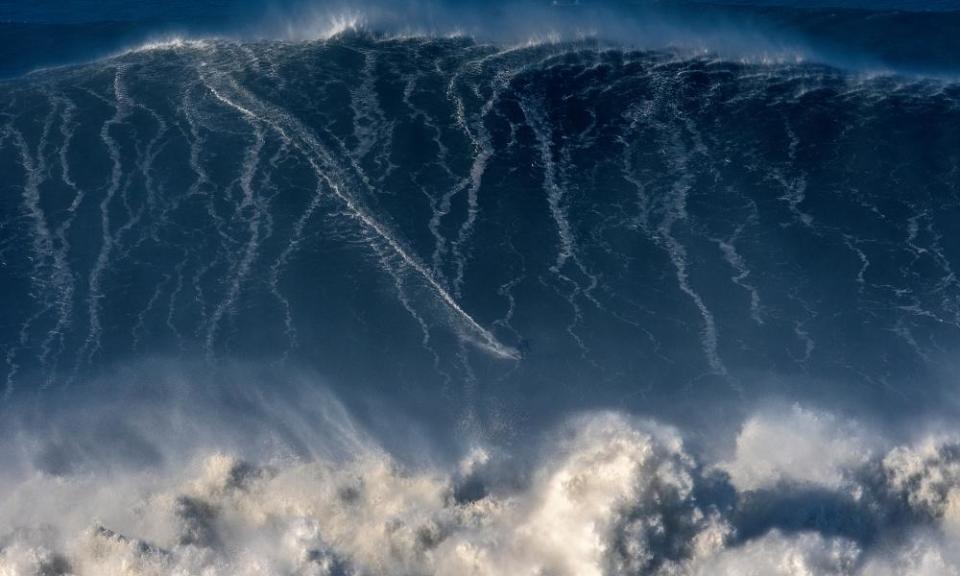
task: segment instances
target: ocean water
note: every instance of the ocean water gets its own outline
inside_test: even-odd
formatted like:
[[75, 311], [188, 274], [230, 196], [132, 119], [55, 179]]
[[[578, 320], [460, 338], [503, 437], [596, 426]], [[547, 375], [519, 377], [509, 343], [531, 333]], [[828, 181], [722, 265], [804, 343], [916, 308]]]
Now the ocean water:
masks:
[[229, 2], [201, 3], [12, 3], [0, 6], [0, 445], [0, 575], [441, 575], [960, 574], [960, 435], [956, 386], [960, 340], [960, 64], [953, 2], [427, 3], [353, 5]]

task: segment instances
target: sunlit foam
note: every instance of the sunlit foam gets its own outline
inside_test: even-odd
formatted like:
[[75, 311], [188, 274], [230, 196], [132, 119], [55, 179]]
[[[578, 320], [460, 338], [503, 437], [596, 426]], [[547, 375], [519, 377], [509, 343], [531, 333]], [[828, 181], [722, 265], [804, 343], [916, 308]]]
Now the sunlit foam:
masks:
[[286, 37], [293, 40], [327, 40], [351, 32], [357, 32], [365, 29], [368, 20], [365, 14], [354, 12], [318, 15], [308, 19], [306, 24], [291, 21], [286, 24]]
[[210, 46], [213, 39], [197, 39], [180, 36], [171, 36], [167, 37], [156, 38], [135, 46], [126, 49], [118, 53], [118, 55], [169, 50], [178, 50], [185, 49], [198, 50], [206, 48]]
[[[300, 574], [316, 576], [402, 573], [489, 576], [506, 574], [704, 576], [745, 574], [855, 576], [895, 574], [955, 574], [960, 560], [954, 545], [960, 497], [960, 445], [955, 434], [932, 434], [904, 444], [890, 443], [869, 460], [850, 457], [849, 429], [868, 436], [867, 427], [806, 407], [752, 415], [735, 434], [737, 480], [711, 472], [711, 456], [691, 451], [679, 429], [619, 413], [593, 412], [574, 417], [522, 451], [475, 444], [457, 463], [429, 465], [407, 465], [361, 429], [332, 396], [305, 382], [288, 402], [269, 395], [248, 406], [263, 393], [249, 383], [238, 383], [238, 397], [217, 401], [217, 393], [177, 400], [118, 398], [99, 410], [72, 411], [61, 429], [55, 416], [42, 436], [6, 423], [7, 448], [26, 458], [25, 466], [0, 473], [0, 486], [8, 496], [0, 502], [0, 574], [42, 574], [160, 576], [177, 574], [240, 575]], [[878, 545], [848, 529], [781, 530], [792, 511], [775, 506], [812, 488], [845, 501], [854, 526], [886, 521], [899, 539]], [[821, 446], [829, 466], [813, 473], [775, 451], [808, 441]], [[345, 442], [350, 446], [345, 454], [316, 449], [310, 456], [282, 446]], [[236, 428], [249, 439], [281, 433], [253, 454], [247, 442], [224, 447]], [[96, 447], [95, 440], [114, 442], [117, 432], [139, 439], [128, 446]], [[756, 533], [740, 533], [738, 516], [769, 528]], [[226, 409], [236, 404], [255, 411], [241, 422]], [[165, 454], [164, 444], [179, 443], [176, 452], [194, 454], [185, 461]], [[920, 529], [895, 524], [906, 509]], [[75, 460], [76, 467], [51, 466], [62, 459]], [[859, 486], [858, 499], [851, 499], [848, 482]], [[173, 432], [183, 425], [195, 432]]]

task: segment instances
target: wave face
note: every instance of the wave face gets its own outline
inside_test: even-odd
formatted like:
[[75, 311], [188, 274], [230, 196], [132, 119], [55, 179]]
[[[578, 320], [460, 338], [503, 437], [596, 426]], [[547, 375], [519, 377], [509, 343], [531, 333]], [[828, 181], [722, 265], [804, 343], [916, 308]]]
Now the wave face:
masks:
[[756, 65], [572, 44], [547, 44], [503, 50], [465, 40], [382, 40], [351, 36], [310, 44], [181, 42], [149, 47], [103, 63], [38, 76], [5, 85], [2, 158], [4, 181], [3, 322], [7, 395], [42, 387], [66, 387], [100, 367], [144, 354], [206, 358], [212, 364], [224, 356], [303, 362], [352, 382], [383, 382], [428, 393], [471, 378], [494, 396], [540, 396], [543, 388], [581, 390], [586, 381], [601, 402], [632, 393], [652, 399], [686, 395], [693, 387], [720, 396], [751, 393], [758, 372], [803, 377], [787, 394], [829, 380], [832, 395], [884, 402], [911, 390], [904, 403], [931, 401], [960, 334], [960, 304], [952, 232], [958, 229], [957, 146], [960, 89], [947, 83], [850, 76], [812, 65]]
[[817, 64], [738, 61], [684, 51], [634, 51], [591, 41], [492, 45], [461, 37], [379, 37], [351, 31], [310, 42], [182, 40], [155, 43], [97, 63], [42, 72], [0, 83], [0, 265], [3, 419], [0, 574], [746, 574], [750, 569], [772, 574], [947, 574], [960, 569], [949, 543], [958, 525], [957, 436], [930, 423], [956, 413], [954, 357], [960, 340], [960, 253], [960, 86], [946, 81], [848, 72]]

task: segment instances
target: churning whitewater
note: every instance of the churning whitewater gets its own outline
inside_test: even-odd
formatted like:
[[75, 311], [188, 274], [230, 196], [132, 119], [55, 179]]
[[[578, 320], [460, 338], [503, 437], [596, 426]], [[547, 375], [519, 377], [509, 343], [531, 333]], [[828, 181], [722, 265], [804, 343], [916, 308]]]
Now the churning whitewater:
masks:
[[[924, 575], [957, 573], [960, 562], [954, 543], [960, 532], [960, 436], [935, 432], [895, 445], [861, 424], [795, 405], [759, 412], [744, 423], [729, 459], [715, 462], [697, 461], [675, 428], [610, 412], [584, 414], [555, 429], [524, 456], [476, 445], [453, 466], [408, 468], [399, 463], [354, 425], [334, 398], [313, 391], [302, 398], [322, 402], [325, 409], [304, 422], [275, 406], [266, 412], [299, 429], [298, 437], [314, 446], [335, 445], [350, 451], [346, 459], [323, 453], [299, 457], [274, 438], [270, 460], [254, 462], [218, 450], [157, 467], [98, 461], [97, 438], [60, 436], [67, 430], [46, 430], [55, 439], [17, 481], [2, 486], [11, 496], [0, 509], [0, 521], [13, 528], [0, 539], [0, 570], [9, 575], [187, 574], [302, 575], [422, 574], [697, 575]], [[142, 438], [155, 419], [147, 411], [119, 424], [130, 437]], [[76, 470], [42, 470], [66, 453], [84, 455]], [[182, 439], [182, 431], [164, 430], [165, 448]], [[41, 438], [21, 438], [24, 445], [44, 445]]]
[[465, 36], [381, 36], [346, 27], [327, 39], [306, 41], [176, 40], [151, 44], [88, 64], [49, 69], [0, 82], [0, 392], [0, 576], [185, 575], [902, 575], [960, 574], [960, 428], [949, 423], [956, 410], [956, 353], [960, 340], [960, 85], [946, 79], [848, 70], [787, 59], [731, 58], [685, 49], [637, 50], [589, 39], [491, 45]]

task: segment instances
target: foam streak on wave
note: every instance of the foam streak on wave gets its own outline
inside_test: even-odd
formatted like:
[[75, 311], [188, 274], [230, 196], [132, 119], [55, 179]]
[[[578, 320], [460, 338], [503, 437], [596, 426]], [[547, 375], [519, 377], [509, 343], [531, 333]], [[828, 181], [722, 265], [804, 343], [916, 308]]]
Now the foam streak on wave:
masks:
[[[88, 295], [87, 302], [89, 331], [86, 339], [78, 354], [75, 373], [84, 362], [89, 363], [100, 347], [102, 326], [100, 317], [101, 301], [104, 297], [101, 289], [102, 275], [109, 266], [112, 253], [121, 232], [113, 233], [111, 229], [110, 205], [122, 187], [123, 167], [121, 155], [117, 141], [111, 134], [111, 128], [120, 125], [130, 113], [132, 105], [124, 91], [123, 80], [124, 67], [118, 67], [115, 72], [113, 86], [115, 114], [102, 125], [100, 136], [107, 148], [112, 165], [109, 181], [103, 198], [100, 203], [101, 236], [102, 242], [95, 264], [88, 277]], [[131, 214], [131, 220], [126, 224], [130, 225], [134, 219]]]
[[[580, 285], [563, 271], [568, 261], [573, 261], [583, 274], [590, 276], [576, 254], [576, 240], [568, 218], [565, 204], [570, 201], [565, 198], [566, 191], [557, 180], [557, 163], [552, 152], [553, 136], [547, 120], [541, 118], [537, 110], [542, 107], [540, 103], [521, 101], [520, 105], [528, 124], [532, 129], [536, 138], [544, 174], [543, 178], [549, 212], [557, 230], [558, 246], [556, 258], [550, 269], [562, 282], [572, 287], [571, 293], [565, 296], [573, 311], [573, 319], [566, 329], [585, 357], [589, 352], [583, 341], [576, 333], [576, 327], [583, 321], [583, 315], [577, 300], [583, 290]], [[595, 287], [596, 279], [591, 277], [591, 282]], [[589, 298], [589, 287], [586, 292]]]
[[[43, 282], [41, 278], [45, 275], [44, 269], [53, 252], [53, 244], [51, 234], [44, 213], [39, 204], [39, 186], [45, 178], [46, 168], [43, 161], [43, 146], [49, 131], [49, 122], [45, 127], [41, 144], [38, 148], [36, 161], [30, 153], [29, 148], [21, 133], [8, 126], [5, 131], [10, 133], [15, 145], [19, 149], [25, 173], [25, 182], [23, 188], [23, 200], [24, 208], [33, 223], [33, 239], [32, 246], [35, 260], [34, 281], [39, 284]], [[7, 352], [5, 360], [9, 368], [6, 384], [5, 396], [9, 396], [14, 391], [14, 380], [18, 370], [16, 359], [18, 348], [26, 345], [32, 324], [50, 308], [46, 303], [20, 327], [19, 346], [12, 346]], [[41, 285], [36, 288], [42, 295], [48, 291], [47, 287]]]
[[309, 162], [319, 177], [323, 179], [336, 198], [343, 203], [349, 214], [382, 241], [431, 288], [457, 319], [464, 330], [462, 334], [495, 355], [504, 358], [518, 358], [518, 352], [498, 342], [494, 336], [470, 317], [438, 282], [424, 265], [410, 253], [374, 218], [346, 191], [347, 184], [342, 181], [342, 172], [325, 147], [300, 124], [294, 119], [281, 111], [271, 110], [264, 103], [255, 101], [252, 96], [246, 93], [233, 83], [232, 88], [245, 98], [251, 100], [257, 108], [263, 112], [262, 116], [227, 97], [216, 87], [208, 83], [209, 90], [219, 100], [250, 118], [267, 122], [285, 139], [305, 153]]
[[[664, 160], [678, 176], [671, 186], [660, 207], [663, 216], [656, 228], [656, 238], [669, 257], [673, 265], [677, 284], [682, 292], [687, 295], [699, 312], [703, 324], [701, 339], [704, 355], [713, 374], [726, 377], [729, 372], [718, 352], [719, 334], [714, 315], [705, 302], [702, 296], [691, 284], [687, 249], [676, 236], [675, 226], [688, 220], [687, 204], [688, 196], [694, 184], [694, 176], [690, 166], [696, 156], [706, 156], [705, 147], [691, 122], [684, 117], [684, 113], [672, 99], [676, 97], [673, 84], [668, 81], [657, 88], [657, 107], [664, 109], [654, 112], [678, 118], [677, 124], [664, 123], [656, 116], [644, 117], [642, 121], [652, 123], [662, 141], [663, 148], [667, 155]], [[683, 142], [684, 130], [693, 142], [692, 150]], [[646, 209], [646, 201], [641, 197], [641, 217]]]
[[[264, 215], [260, 200], [253, 189], [253, 180], [257, 170], [265, 140], [263, 129], [258, 123], [251, 121], [251, 127], [253, 131], [253, 139], [245, 155], [239, 179], [242, 196], [240, 203], [236, 209], [235, 216], [248, 221], [249, 236], [239, 260], [234, 264], [227, 291], [223, 299], [216, 307], [208, 323], [205, 340], [208, 358], [213, 359], [213, 347], [219, 325], [224, 316], [231, 311], [241, 293], [243, 283], [246, 278], [257, 255], [261, 234], [261, 225]], [[250, 120], [250, 116], [244, 114], [245, 119]]]
[[53, 359], [44, 386], [50, 386], [57, 373], [57, 365], [64, 346], [65, 331], [73, 323], [74, 298], [76, 283], [69, 261], [70, 245], [68, 235], [85, 196], [85, 191], [80, 188], [73, 179], [68, 158], [77, 123], [75, 117], [77, 107], [70, 99], [63, 96], [54, 96], [55, 106], [62, 106], [59, 129], [62, 139], [58, 154], [62, 182], [74, 193], [67, 210], [69, 214], [54, 231], [59, 247], [55, 257], [56, 262], [58, 294], [57, 302], [58, 316], [56, 324], [41, 345], [40, 363], [45, 365], [53, 352], [52, 347], [55, 339], [59, 345]]

